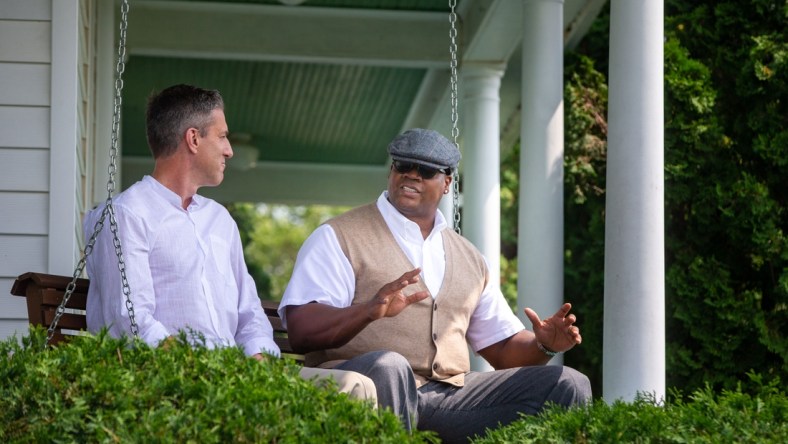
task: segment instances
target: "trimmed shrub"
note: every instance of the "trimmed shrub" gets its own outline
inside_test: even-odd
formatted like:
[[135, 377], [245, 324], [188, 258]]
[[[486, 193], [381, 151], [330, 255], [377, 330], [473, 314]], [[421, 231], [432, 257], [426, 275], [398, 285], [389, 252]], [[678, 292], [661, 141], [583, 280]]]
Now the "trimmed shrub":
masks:
[[586, 408], [565, 409], [554, 407], [537, 416], [525, 416], [516, 422], [488, 433], [484, 438], [474, 440], [474, 444], [486, 444], [507, 442], [528, 443], [697, 443], [788, 443], [788, 399], [779, 388], [779, 381], [773, 381], [767, 385], [762, 385], [759, 377], [750, 375], [756, 388], [753, 394], [743, 391], [741, 385], [735, 390], [725, 390], [719, 396], [709, 387], [697, 390], [685, 401], [680, 394], [676, 394], [671, 402], [659, 403], [649, 396], [639, 396], [632, 404], [619, 401], [608, 404], [601, 400], [597, 400]]
[[246, 357], [239, 348], [210, 349], [190, 346], [184, 333], [169, 348], [152, 348], [140, 342], [111, 338], [106, 333], [76, 338], [66, 344], [44, 350], [45, 332], [36, 327], [19, 343], [15, 337], [0, 343], [0, 442], [152, 442], [156, 443], [183, 442], [215, 443], [236, 442], [318, 443], [325, 442], [425, 442], [434, 440], [432, 435], [420, 432], [407, 433], [395, 415], [388, 411], [379, 411], [336, 391], [335, 387], [320, 388], [298, 376], [299, 365], [289, 359], [267, 359], [262, 362]]

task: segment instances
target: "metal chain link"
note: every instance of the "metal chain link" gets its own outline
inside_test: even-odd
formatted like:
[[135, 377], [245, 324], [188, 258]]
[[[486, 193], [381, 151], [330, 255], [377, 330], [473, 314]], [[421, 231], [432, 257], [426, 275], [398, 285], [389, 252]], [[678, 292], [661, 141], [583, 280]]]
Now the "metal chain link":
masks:
[[50, 343], [54, 335], [58, 323], [65, 312], [65, 308], [76, 287], [76, 282], [84, 270], [88, 256], [92, 253], [97, 237], [103, 228], [107, 215], [109, 215], [110, 229], [113, 235], [113, 242], [117, 258], [122, 285], [122, 291], [125, 297], [125, 304], [129, 314], [131, 332], [135, 338], [139, 338], [138, 326], [135, 319], [134, 310], [130, 296], [131, 292], [126, 275], [121, 243], [118, 234], [117, 222], [115, 218], [112, 197], [116, 187], [115, 177], [117, 170], [118, 138], [121, 112], [123, 83], [122, 76], [125, 70], [126, 44], [129, 4], [128, 0], [122, 0], [120, 9], [121, 17], [116, 68], [115, 91], [113, 110], [113, 117], [111, 137], [110, 162], [108, 169], [107, 198], [100, 218], [93, 227], [93, 232], [75, 269], [72, 278], [67, 287], [62, 301], [56, 310], [55, 316], [49, 327], [45, 346]]
[[[459, 135], [458, 120], [458, 91], [457, 68], [458, 64], [457, 57], [457, 48], [456, 38], [458, 33], [456, 27], [457, 15], [455, 11], [456, 5], [456, 0], [449, 0], [450, 12], [449, 16], [450, 26], [450, 48], [451, 59], [450, 63], [451, 73], [451, 109], [452, 135], [453, 141], [459, 151], [460, 148], [458, 140]], [[461, 235], [460, 220], [460, 206], [459, 202], [460, 184], [459, 168], [455, 168], [453, 172], [453, 226], [455, 231]]]

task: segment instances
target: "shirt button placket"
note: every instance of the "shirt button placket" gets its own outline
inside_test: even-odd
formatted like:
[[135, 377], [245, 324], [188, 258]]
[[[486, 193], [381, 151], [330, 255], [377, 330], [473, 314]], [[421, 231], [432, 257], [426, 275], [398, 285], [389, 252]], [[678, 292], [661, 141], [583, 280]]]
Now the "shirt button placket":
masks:
[[[438, 308], [437, 303], [433, 302], [433, 325], [437, 324], [436, 323], [435, 320], [437, 309]], [[438, 367], [438, 363], [434, 362], [432, 366], [433, 372], [437, 371]], [[438, 336], [436, 332], [433, 331], [432, 336], [433, 342], [435, 342], [436, 341]]]

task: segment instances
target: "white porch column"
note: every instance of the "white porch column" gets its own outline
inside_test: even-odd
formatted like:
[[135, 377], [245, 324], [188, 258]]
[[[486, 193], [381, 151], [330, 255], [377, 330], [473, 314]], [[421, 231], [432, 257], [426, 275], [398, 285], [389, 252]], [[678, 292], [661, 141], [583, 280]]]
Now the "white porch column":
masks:
[[[563, 0], [524, 0], [521, 146], [518, 225], [519, 230], [518, 249], [518, 315], [530, 330], [531, 324], [522, 312], [523, 307], [531, 307], [543, 318], [552, 315], [563, 301], [563, 155], [564, 151], [563, 70]], [[560, 355], [551, 362], [562, 362]]]
[[78, 218], [79, 206], [77, 199], [77, 179], [79, 165], [77, 156], [78, 130], [78, 116], [77, 112], [79, 97], [78, 73], [79, 53], [79, 19], [80, 9], [78, 0], [52, 1], [52, 41], [50, 131], [50, 167], [49, 188], [50, 194], [49, 211], [48, 264], [47, 273], [72, 275], [76, 261], [75, 254], [79, 249], [77, 230], [81, 230], [81, 222]]
[[[462, 66], [463, 94], [464, 162], [464, 207], [462, 229], [463, 235], [471, 241], [488, 260], [490, 268], [490, 280], [497, 285], [500, 280], [500, 144], [499, 129], [500, 125], [499, 110], [500, 103], [499, 90], [505, 67], [501, 64], [481, 64], [467, 63]], [[477, 371], [493, 370], [491, 366], [480, 356], [471, 354], [471, 369]]]
[[613, 0], [611, 6], [610, 33], [609, 114], [605, 248], [603, 396], [608, 402], [616, 399], [633, 400], [637, 391], [652, 392], [659, 398], [665, 395], [664, 202], [663, 26], [664, 2], [653, 0]]

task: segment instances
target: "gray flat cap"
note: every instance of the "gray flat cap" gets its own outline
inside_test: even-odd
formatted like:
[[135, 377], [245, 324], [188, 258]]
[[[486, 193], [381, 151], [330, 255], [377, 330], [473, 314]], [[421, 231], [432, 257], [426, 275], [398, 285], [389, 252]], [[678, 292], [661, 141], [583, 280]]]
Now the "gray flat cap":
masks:
[[460, 160], [461, 155], [455, 144], [436, 131], [416, 128], [408, 130], [396, 137], [388, 146], [388, 152], [393, 160], [413, 162], [434, 168], [443, 169], [447, 168], [456, 169]]

